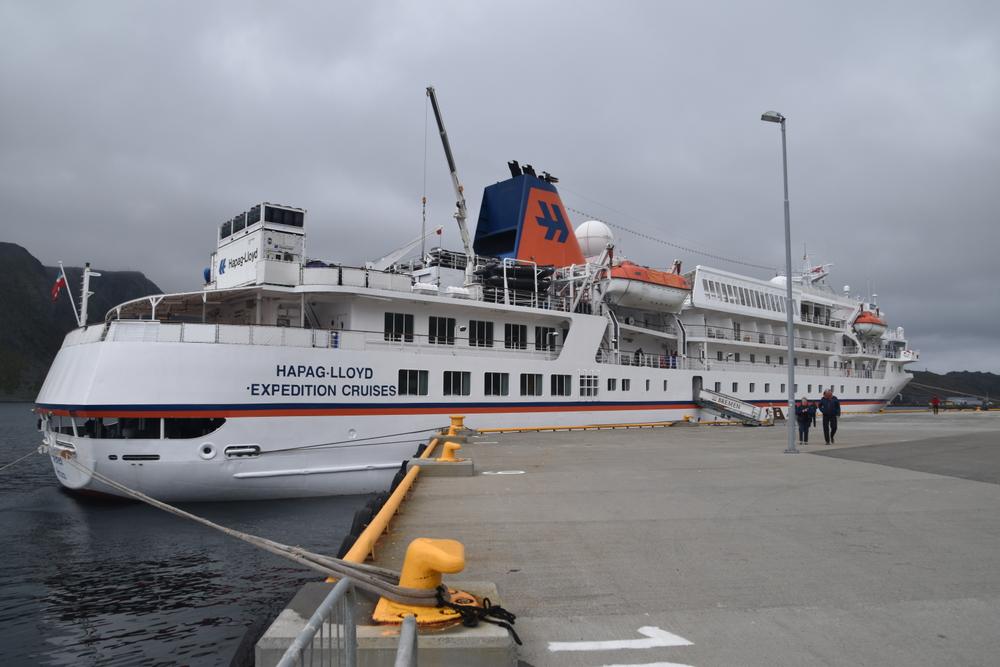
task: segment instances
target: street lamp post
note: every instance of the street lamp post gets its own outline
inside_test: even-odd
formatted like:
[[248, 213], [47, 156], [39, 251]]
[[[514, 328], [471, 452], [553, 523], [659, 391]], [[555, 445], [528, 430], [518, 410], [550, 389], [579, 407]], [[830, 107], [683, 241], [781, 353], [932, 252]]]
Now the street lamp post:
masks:
[[788, 443], [784, 453], [798, 453], [795, 444], [796, 431], [794, 369], [794, 343], [792, 278], [790, 224], [787, 159], [785, 124], [786, 118], [781, 114], [775, 111], [767, 111], [761, 115], [761, 121], [779, 123], [781, 130], [783, 169], [784, 197], [785, 264], [786, 270], [786, 332], [788, 352], [788, 375], [787, 379], [788, 399], [788, 406], [786, 420], [788, 427]]

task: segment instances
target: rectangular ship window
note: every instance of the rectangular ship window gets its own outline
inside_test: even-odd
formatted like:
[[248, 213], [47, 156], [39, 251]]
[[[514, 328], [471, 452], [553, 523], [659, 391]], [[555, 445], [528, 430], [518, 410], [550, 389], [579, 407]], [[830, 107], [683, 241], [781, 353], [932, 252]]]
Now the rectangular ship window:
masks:
[[398, 391], [399, 395], [428, 395], [428, 371], [424, 370], [399, 369], [398, 374]]
[[630, 386], [631, 380], [627, 378], [623, 378], [621, 381], [621, 387], [622, 391], [630, 391]]
[[475, 347], [493, 347], [493, 322], [487, 321], [469, 320], [469, 345]]
[[505, 323], [505, 348], [510, 349], [527, 349], [527, 325]]
[[717, 393], [721, 393], [721, 382], [715, 382], [714, 385], [714, 391]]
[[509, 373], [488, 372], [484, 374], [484, 394], [488, 396], [507, 396], [509, 393]]
[[389, 341], [400, 341], [413, 342], [414, 320], [414, 316], [411, 314], [393, 313], [387, 312], [384, 315], [384, 340]]
[[520, 376], [520, 394], [523, 396], [541, 396], [543, 392], [542, 381], [543, 383], [543, 374], [523, 373]]
[[555, 328], [551, 327], [535, 326], [535, 350], [552, 350], [556, 349], [556, 343]]
[[769, 393], [770, 391], [770, 383], [765, 383], [764, 386], [764, 393]]
[[572, 394], [572, 384], [570, 375], [561, 375], [553, 374], [550, 379], [551, 395], [556, 396], [568, 396]]
[[466, 396], [470, 395], [471, 373], [464, 371], [443, 371], [443, 394], [446, 396]]
[[617, 389], [617, 378], [608, 378], [607, 383], [607, 387], [608, 391], [613, 391]]
[[580, 389], [580, 395], [583, 396], [596, 397], [598, 394], [598, 376], [594, 375], [582, 375], [579, 377]]
[[456, 320], [453, 318], [430, 316], [428, 332], [429, 334], [429, 343], [434, 344], [441, 344], [454, 345], [455, 339], [455, 328]]

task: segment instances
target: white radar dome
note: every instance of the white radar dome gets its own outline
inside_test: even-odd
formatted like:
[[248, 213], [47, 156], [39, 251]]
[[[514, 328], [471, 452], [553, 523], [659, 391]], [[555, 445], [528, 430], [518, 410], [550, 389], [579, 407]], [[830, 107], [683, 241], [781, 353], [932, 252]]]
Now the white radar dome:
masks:
[[575, 235], [582, 253], [586, 258], [599, 257], [608, 245], [614, 243], [614, 236], [607, 224], [597, 220], [589, 220], [578, 226], [575, 230]]

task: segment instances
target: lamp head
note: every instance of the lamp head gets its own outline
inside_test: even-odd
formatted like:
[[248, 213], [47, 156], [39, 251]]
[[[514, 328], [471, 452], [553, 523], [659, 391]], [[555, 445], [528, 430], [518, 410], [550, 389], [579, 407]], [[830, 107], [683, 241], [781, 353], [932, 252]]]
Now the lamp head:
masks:
[[774, 111], [767, 111], [762, 114], [761, 119], [763, 121], [778, 123], [784, 122], [785, 118], [783, 115], [778, 112]]

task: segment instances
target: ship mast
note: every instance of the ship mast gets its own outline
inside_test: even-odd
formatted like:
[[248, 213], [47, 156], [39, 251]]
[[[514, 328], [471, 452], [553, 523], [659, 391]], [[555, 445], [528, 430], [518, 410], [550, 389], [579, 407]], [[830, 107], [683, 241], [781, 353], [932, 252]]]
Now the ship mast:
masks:
[[463, 188], [458, 177], [457, 169], [445, 128], [437, 100], [434, 87], [430, 86], [426, 88], [426, 94], [430, 99], [450, 172], [457, 200], [455, 217], [458, 224], [467, 260], [467, 274], [471, 272], [474, 254], [466, 222], [467, 216], [467, 211]]

